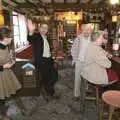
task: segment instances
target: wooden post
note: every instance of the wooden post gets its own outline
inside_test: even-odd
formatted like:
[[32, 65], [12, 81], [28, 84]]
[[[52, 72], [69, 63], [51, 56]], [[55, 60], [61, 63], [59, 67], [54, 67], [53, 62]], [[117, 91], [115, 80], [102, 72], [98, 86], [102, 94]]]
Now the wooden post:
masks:
[[109, 111], [109, 120], [112, 120], [112, 116], [114, 112], [114, 109], [116, 109], [112, 106], [110, 106]]

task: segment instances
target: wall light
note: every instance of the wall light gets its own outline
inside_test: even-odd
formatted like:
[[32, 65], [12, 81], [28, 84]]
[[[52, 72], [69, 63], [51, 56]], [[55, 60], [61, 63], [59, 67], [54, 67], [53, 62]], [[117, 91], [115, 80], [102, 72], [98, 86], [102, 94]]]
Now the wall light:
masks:
[[117, 22], [117, 16], [112, 16], [112, 22]]
[[0, 26], [3, 26], [4, 24], [4, 16], [2, 15], [0, 15]]
[[112, 5], [119, 4], [119, 0], [110, 0], [110, 2]]
[[0, 26], [4, 25], [4, 18], [2, 6], [2, 0], [0, 0]]

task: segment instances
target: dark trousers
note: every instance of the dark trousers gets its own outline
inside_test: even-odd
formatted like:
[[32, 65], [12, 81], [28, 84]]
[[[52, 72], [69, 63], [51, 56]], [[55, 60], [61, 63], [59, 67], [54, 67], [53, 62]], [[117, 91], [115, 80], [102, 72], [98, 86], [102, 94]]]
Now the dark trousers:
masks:
[[4, 114], [7, 110], [7, 108], [5, 106], [5, 100], [0, 100], [0, 114]]
[[54, 87], [55, 84], [58, 80], [58, 74], [57, 70], [54, 66], [54, 62], [52, 58], [42, 58], [41, 64], [40, 67], [41, 80], [41, 84], [44, 88], [47, 93], [51, 96], [53, 96], [55, 92]]

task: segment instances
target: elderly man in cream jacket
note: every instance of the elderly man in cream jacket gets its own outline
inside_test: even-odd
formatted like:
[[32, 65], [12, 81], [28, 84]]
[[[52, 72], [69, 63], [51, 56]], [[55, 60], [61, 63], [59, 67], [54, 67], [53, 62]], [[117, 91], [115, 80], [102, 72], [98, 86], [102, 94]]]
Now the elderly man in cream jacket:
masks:
[[80, 75], [83, 65], [84, 59], [85, 61], [85, 56], [84, 56], [87, 50], [87, 48], [91, 38], [91, 33], [92, 31], [91, 24], [86, 24], [82, 25], [82, 31], [80, 35], [75, 39], [71, 50], [71, 54], [73, 59], [72, 63], [75, 64], [75, 77], [74, 90], [74, 94], [75, 100], [78, 100], [80, 95], [80, 89], [81, 79]]

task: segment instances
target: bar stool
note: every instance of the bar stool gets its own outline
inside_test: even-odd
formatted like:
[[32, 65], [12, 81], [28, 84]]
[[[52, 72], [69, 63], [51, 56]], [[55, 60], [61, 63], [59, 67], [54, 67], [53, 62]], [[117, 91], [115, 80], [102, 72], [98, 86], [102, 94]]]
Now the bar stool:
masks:
[[87, 85], [88, 84], [92, 84], [94, 86], [96, 94], [94, 98], [94, 99], [91, 100], [96, 100], [96, 106], [98, 115], [98, 119], [101, 120], [102, 120], [103, 114], [103, 108], [102, 110], [103, 106], [102, 99], [102, 94], [104, 91], [104, 87], [106, 87], [113, 84], [117, 82], [116, 80], [113, 82], [107, 85], [101, 85], [93, 84], [89, 82], [87, 82], [87, 80], [82, 77], [80, 78], [82, 78], [81, 81], [81, 112], [84, 112], [85, 107], [84, 102], [85, 104], [85, 99], [89, 99], [89, 96], [86, 96], [86, 91], [88, 90], [85, 89]]
[[[101, 99], [100, 101], [100, 96], [99, 91], [102, 90], [101, 86], [92, 84], [93, 83], [87, 82], [87, 80], [82, 77], [81, 78], [81, 89], [80, 87], [81, 95], [80, 99], [81, 103], [81, 112], [84, 113], [85, 107], [85, 102], [86, 98], [88, 100], [95, 100], [96, 101], [96, 105], [97, 111], [99, 117], [97, 118], [100, 120], [102, 120], [102, 113], [99, 106]], [[92, 97], [86, 96], [87, 91], [89, 91], [89, 89], [90, 88], [86, 89], [88, 85], [93, 85], [95, 89], [95, 97]]]
[[64, 55], [63, 51], [58, 51], [55, 57], [55, 60], [60, 62], [61, 64], [63, 70], [63, 62], [65, 57], [65, 53]]
[[102, 98], [104, 102], [108, 104], [110, 106], [109, 109], [109, 119], [107, 120], [112, 120], [112, 116], [114, 112], [115, 108], [120, 108], [120, 91], [108, 90], [110, 91], [107, 91], [102, 94]]

